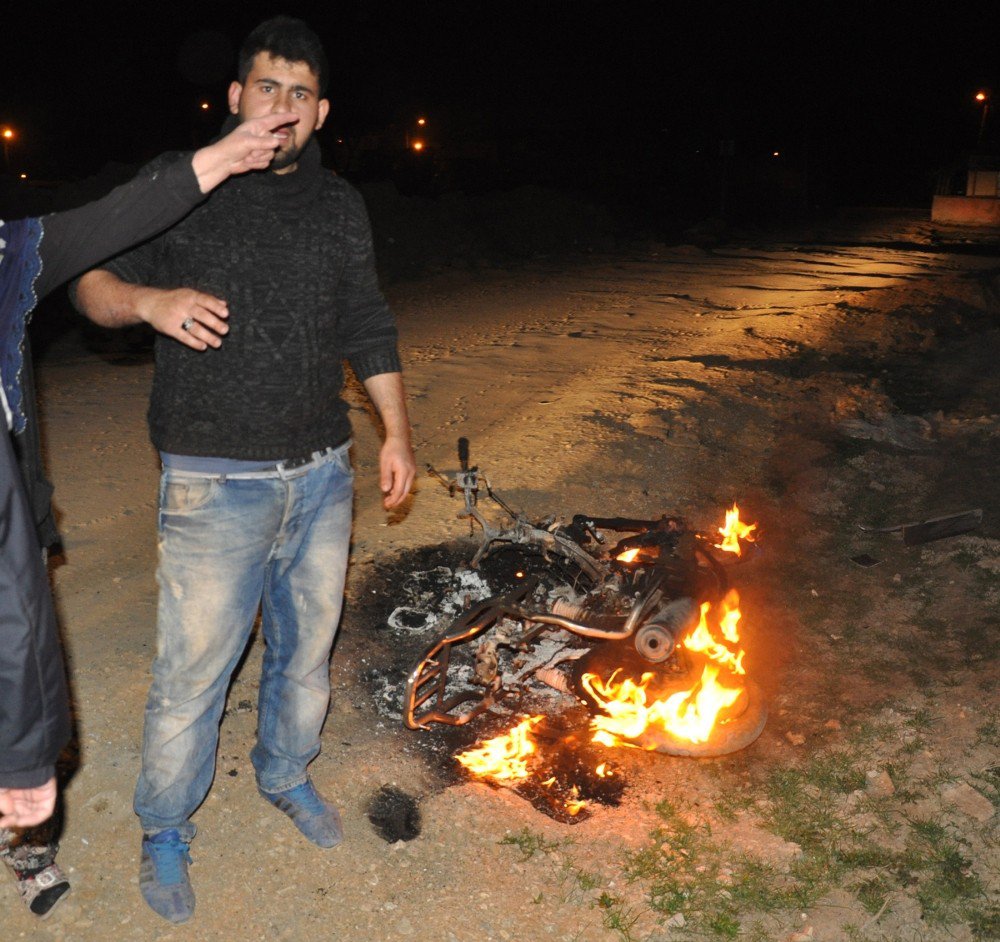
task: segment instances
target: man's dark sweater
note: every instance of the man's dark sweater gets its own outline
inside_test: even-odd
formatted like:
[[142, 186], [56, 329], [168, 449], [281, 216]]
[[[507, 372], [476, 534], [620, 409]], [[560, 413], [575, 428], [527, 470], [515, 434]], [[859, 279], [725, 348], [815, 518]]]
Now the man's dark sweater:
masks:
[[368, 219], [360, 196], [348, 183], [320, 167], [318, 148], [311, 141], [291, 173], [260, 172], [228, 180], [172, 230], [103, 266], [128, 282], [163, 288], [195, 288], [227, 301], [229, 330], [219, 348], [198, 352], [160, 334], [156, 340], [156, 366], [149, 413], [151, 439], [158, 450], [175, 454], [254, 460], [280, 460], [338, 444], [350, 436], [347, 407], [340, 397], [344, 380], [342, 361], [347, 358], [359, 379], [400, 370], [394, 322], [377, 285]]

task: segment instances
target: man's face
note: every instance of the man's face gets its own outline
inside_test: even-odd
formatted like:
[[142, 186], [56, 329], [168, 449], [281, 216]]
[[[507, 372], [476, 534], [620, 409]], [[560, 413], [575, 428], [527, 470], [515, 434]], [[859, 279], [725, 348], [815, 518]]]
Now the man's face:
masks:
[[282, 127], [275, 133], [286, 138], [276, 152], [270, 168], [279, 174], [295, 170], [297, 159], [315, 130], [323, 125], [329, 111], [329, 100], [319, 98], [318, 79], [305, 62], [292, 62], [261, 52], [256, 57], [244, 84], [233, 82], [229, 88], [228, 99], [230, 111], [242, 121], [276, 112], [293, 112], [299, 116], [298, 123]]

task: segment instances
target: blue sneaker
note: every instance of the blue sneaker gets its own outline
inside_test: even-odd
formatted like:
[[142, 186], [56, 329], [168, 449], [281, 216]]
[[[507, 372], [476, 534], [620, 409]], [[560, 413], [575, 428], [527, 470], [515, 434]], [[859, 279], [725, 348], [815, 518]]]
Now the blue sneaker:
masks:
[[186, 841], [181, 840], [178, 829], [168, 829], [143, 839], [141, 856], [139, 882], [142, 895], [146, 902], [156, 913], [174, 924], [184, 923], [194, 914], [195, 898], [188, 875], [188, 865], [192, 862]]
[[339, 844], [343, 837], [340, 815], [337, 809], [320, 796], [311, 781], [306, 782], [289, 790], [277, 793], [260, 792], [263, 797], [288, 816], [303, 835], [314, 844], [324, 848], [331, 848]]

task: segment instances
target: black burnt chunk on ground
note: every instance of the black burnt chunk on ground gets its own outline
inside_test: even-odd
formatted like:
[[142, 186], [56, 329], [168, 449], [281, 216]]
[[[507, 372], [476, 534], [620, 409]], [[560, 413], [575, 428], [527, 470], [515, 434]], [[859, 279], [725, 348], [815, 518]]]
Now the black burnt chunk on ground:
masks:
[[607, 749], [591, 741], [589, 712], [581, 707], [546, 717], [532, 732], [539, 748], [531, 767], [532, 777], [516, 790], [536, 807], [558, 820], [570, 823], [587, 816], [586, 808], [576, 814], [571, 813], [574, 800], [617, 807], [627, 786], [623, 767], [611, 757]]
[[409, 841], [419, 836], [422, 827], [420, 810], [417, 799], [393, 785], [383, 785], [373, 796], [368, 806], [367, 816], [376, 832], [387, 842]]

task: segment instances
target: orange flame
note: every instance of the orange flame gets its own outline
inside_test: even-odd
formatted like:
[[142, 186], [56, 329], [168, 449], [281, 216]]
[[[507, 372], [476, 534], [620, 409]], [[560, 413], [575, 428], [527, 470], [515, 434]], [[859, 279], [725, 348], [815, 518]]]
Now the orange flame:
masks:
[[745, 524], [740, 520], [738, 507], [735, 502], [732, 509], [726, 511], [725, 525], [717, 529], [722, 537], [721, 542], [713, 544], [716, 548], [739, 555], [743, 555], [739, 540], [744, 540], [748, 542], [755, 542], [754, 532], [757, 528], [757, 524]]
[[544, 718], [540, 715], [527, 718], [515, 727], [508, 733], [483, 742], [478, 747], [455, 756], [458, 762], [475, 774], [501, 781], [528, 778], [527, 758], [535, 752], [535, 745], [530, 735], [531, 729]]
[[[734, 652], [724, 642], [717, 639], [708, 627], [707, 615], [711, 607], [708, 602], [701, 604], [699, 624], [683, 640], [683, 644], [688, 650], [703, 654], [710, 659], [729, 669], [735, 674], [746, 674], [742, 664], [745, 653], [742, 649]], [[739, 599], [735, 590], [730, 590], [722, 602], [723, 612], [719, 620], [719, 627], [725, 641], [735, 645], [739, 641], [738, 624], [741, 614], [738, 607]]]
[[[475, 775], [516, 787], [531, 775], [528, 765], [529, 758], [537, 751], [531, 735], [532, 729], [544, 718], [540, 714], [523, 720], [508, 733], [483, 742], [473, 749], [455, 756], [456, 760]], [[560, 793], [558, 778], [554, 775], [538, 784], [553, 791], [552, 801], [561, 803], [563, 810], [571, 816], [576, 816], [588, 805], [587, 801], [580, 798], [579, 788], [575, 785], [570, 788], [567, 798]]]
[[[695, 743], [708, 742], [722, 712], [737, 701], [745, 688], [739, 678], [745, 674], [743, 649], [733, 651], [730, 646], [738, 643], [739, 596], [733, 589], [723, 601], [718, 621], [721, 640], [708, 628], [707, 615], [711, 608], [709, 603], [702, 604], [699, 624], [683, 640], [684, 647], [705, 657], [707, 661], [697, 682], [689, 689], [676, 692], [663, 699], [649, 701], [648, 688], [655, 675], [646, 672], [637, 685], [630, 677], [617, 681], [620, 670], [615, 671], [607, 682], [591, 672], [581, 678], [585, 688], [607, 715], [594, 717], [591, 724], [594, 741], [607, 746], [633, 745], [650, 729], [661, 729], [672, 737]], [[718, 679], [723, 671], [732, 681], [725, 684]]]
[[572, 816], [575, 816], [588, 805], [587, 801], [579, 798], [579, 790], [577, 786], [573, 786], [571, 790], [571, 797], [565, 800], [564, 805], [565, 810]]
[[627, 564], [634, 563], [642, 564], [653, 563], [658, 559], [660, 551], [659, 547], [655, 545], [637, 546], [624, 550], [615, 557], [617, 561], [622, 562]]

